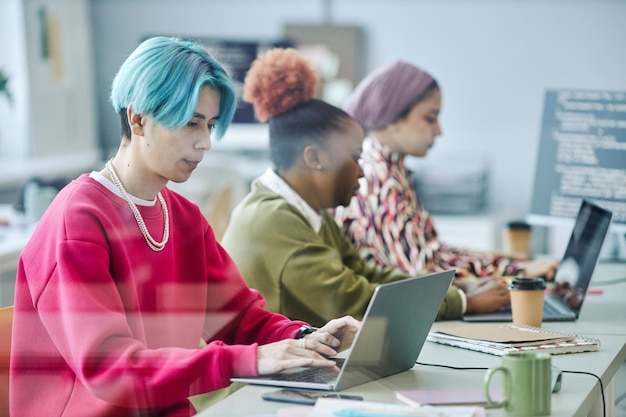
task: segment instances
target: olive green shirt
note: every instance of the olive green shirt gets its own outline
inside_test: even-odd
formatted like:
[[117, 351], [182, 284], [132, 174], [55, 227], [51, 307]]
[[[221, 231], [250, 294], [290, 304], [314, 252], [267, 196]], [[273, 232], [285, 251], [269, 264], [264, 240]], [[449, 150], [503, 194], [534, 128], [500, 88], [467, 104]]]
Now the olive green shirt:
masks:
[[[324, 210], [321, 214], [322, 224], [318, 234], [302, 211], [283, 197], [256, 180], [252, 184], [252, 190], [234, 209], [221, 243], [235, 262], [250, 287], [258, 290], [266, 300], [266, 308], [292, 318], [305, 321], [315, 326], [321, 326], [333, 318], [350, 315], [358, 319], [362, 318], [375, 288], [379, 284], [408, 278], [410, 276], [398, 270], [368, 266], [337, 225], [331, 215]], [[458, 290], [451, 286], [439, 311], [438, 319], [448, 319], [461, 317], [462, 303]]]

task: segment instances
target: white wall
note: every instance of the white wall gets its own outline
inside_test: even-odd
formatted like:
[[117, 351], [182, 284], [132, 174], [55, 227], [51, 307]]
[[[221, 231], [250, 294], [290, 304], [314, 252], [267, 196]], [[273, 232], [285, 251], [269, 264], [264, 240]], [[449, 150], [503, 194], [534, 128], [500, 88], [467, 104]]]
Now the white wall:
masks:
[[510, 0], [454, 1], [389, 1], [390, 7], [383, 7], [377, 2], [337, 1], [337, 15], [349, 15], [351, 9], [358, 10], [358, 23], [367, 28], [369, 37], [367, 66], [371, 68], [380, 63], [403, 57], [429, 69], [441, 82], [444, 100], [442, 118], [444, 133], [429, 157], [434, 159], [452, 152], [489, 155], [492, 167], [492, 208], [505, 216], [521, 216], [529, 210], [542, 112], [544, 90], [550, 88], [568, 88], [626, 90], [626, 1], [520, 1]]
[[27, 90], [28, 76], [26, 58], [26, 41], [23, 14], [23, 3], [19, 0], [0, 0], [0, 67], [9, 79], [8, 86], [12, 98], [10, 102], [4, 95], [0, 97], [0, 161], [4, 155], [12, 158], [26, 154], [27, 140], [17, 142], [15, 138], [28, 137], [26, 116], [28, 104], [27, 97]]
[[108, 88], [118, 66], [142, 38], [153, 33], [243, 39], [271, 39], [280, 37], [284, 23], [327, 23], [360, 25], [365, 33], [365, 71], [400, 58], [419, 64], [435, 75], [443, 89], [443, 112], [441, 116], [444, 133], [426, 160], [444, 164], [448, 156], [486, 157], [492, 169], [492, 213], [498, 220], [525, 216], [529, 210], [542, 112], [544, 90], [551, 88], [626, 90], [626, 0], [415, 0], [235, 0], [223, 1], [189, 0], [91, 0], [95, 66], [97, 76], [100, 132], [111, 144], [119, 140], [118, 121], [107, 101]]
[[26, 180], [32, 176], [52, 177], [70, 172], [82, 172], [99, 159], [96, 137], [96, 126], [97, 118], [93, 70], [91, 58], [92, 47], [88, 0], [0, 0], [0, 67], [9, 75], [9, 86], [13, 99], [11, 104], [0, 96], [0, 191]]

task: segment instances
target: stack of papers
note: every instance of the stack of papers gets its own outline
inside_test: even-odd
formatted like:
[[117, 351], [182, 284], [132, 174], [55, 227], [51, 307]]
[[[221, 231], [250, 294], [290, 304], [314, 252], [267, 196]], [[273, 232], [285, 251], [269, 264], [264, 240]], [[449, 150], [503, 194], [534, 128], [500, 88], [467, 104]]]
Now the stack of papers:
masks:
[[484, 323], [461, 324], [450, 322], [437, 322], [433, 326], [427, 338], [428, 341], [492, 354], [500, 356], [511, 352], [542, 351], [552, 354], [559, 354], [595, 351], [599, 351], [599, 341], [584, 336], [567, 334], [561, 332], [528, 326], [524, 326], [512, 324]]

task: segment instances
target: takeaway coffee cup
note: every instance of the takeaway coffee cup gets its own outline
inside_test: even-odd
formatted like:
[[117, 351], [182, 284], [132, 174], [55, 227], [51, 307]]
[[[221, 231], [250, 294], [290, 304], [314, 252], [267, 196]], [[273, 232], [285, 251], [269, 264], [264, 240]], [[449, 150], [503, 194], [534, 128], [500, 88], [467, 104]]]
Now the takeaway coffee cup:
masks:
[[523, 221], [512, 221], [507, 223], [504, 231], [503, 240], [504, 252], [507, 253], [525, 255], [530, 252], [531, 228], [530, 224]]
[[514, 278], [509, 286], [510, 292], [512, 316], [512, 320], [514, 324], [541, 327], [543, 314], [544, 296], [546, 285], [544, 279], [540, 278]]
[[[504, 408], [505, 413], [512, 416], [546, 416], [551, 414], [551, 356], [546, 353], [523, 353], [515, 352], [503, 356], [501, 365], [488, 370], [483, 381], [483, 390], [487, 407]], [[503, 398], [500, 402], [493, 401], [489, 392], [490, 384], [493, 376], [502, 372]]]

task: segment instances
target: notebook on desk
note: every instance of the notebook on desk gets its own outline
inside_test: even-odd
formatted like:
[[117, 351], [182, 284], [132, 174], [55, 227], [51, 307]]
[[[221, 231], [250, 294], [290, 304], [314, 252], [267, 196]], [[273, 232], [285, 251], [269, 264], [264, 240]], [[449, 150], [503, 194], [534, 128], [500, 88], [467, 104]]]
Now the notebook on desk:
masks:
[[454, 269], [386, 284], [379, 285], [374, 292], [352, 345], [345, 353], [338, 373], [327, 368], [296, 368], [272, 375], [249, 378], [231, 378], [233, 382], [287, 387], [337, 391], [411, 369], [415, 363], [437, 314], [441, 304], [454, 276]]
[[[546, 294], [544, 301], [543, 321], [547, 322], [562, 321], [574, 321], [578, 319], [596, 264], [612, 218], [612, 212], [596, 205], [587, 200], [583, 199], [565, 252], [555, 276], [554, 285], [550, 292]], [[462, 320], [473, 322], [505, 322], [512, 321], [510, 306], [495, 313], [465, 314]]]

